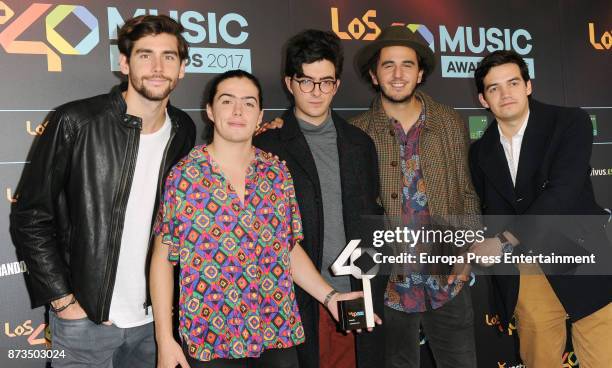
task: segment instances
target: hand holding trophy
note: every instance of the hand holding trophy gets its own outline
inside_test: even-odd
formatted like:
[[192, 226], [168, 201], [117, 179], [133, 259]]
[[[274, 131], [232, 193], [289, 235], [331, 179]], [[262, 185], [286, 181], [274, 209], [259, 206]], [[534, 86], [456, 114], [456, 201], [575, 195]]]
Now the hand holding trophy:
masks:
[[338, 301], [339, 321], [343, 330], [360, 330], [365, 328], [372, 329], [375, 325], [375, 316], [373, 308], [373, 303], [370, 279], [374, 277], [378, 271], [379, 265], [377, 264], [366, 273], [353, 263], [365, 253], [369, 254], [373, 257], [373, 249], [368, 249], [364, 250], [358, 247], [361, 241], [360, 239], [350, 241], [332, 265], [331, 270], [335, 276], [349, 275], [362, 280], [363, 290], [363, 298], [359, 298], [351, 300]]

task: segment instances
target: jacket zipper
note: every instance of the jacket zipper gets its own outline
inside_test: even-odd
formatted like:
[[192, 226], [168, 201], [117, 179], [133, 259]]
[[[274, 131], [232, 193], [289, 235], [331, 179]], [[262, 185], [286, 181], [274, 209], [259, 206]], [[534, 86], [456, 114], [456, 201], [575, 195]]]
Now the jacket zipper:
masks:
[[114, 285], [120, 245], [119, 233], [118, 228], [123, 225], [125, 215], [125, 211], [129, 197], [129, 191], [133, 178], [138, 150], [140, 129], [131, 128], [129, 134], [126, 156], [126, 164], [123, 169], [123, 175], [121, 176], [120, 183], [114, 202], [112, 218], [110, 229], [110, 237], [109, 242], [110, 256], [107, 261], [104, 280], [100, 297], [100, 311], [99, 320], [103, 322], [110, 311], [110, 304], [112, 297], [112, 288]]

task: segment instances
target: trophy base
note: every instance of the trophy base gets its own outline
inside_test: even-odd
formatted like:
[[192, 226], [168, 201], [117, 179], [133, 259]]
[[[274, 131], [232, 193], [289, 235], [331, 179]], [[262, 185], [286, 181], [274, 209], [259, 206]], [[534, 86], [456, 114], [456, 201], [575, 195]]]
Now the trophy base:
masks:
[[339, 322], [341, 330], [346, 330], [367, 329], [367, 325], [365, 307], [363, 298], [358, 298], [353, 300], [348, 300], [338, 301], [338, 306]]

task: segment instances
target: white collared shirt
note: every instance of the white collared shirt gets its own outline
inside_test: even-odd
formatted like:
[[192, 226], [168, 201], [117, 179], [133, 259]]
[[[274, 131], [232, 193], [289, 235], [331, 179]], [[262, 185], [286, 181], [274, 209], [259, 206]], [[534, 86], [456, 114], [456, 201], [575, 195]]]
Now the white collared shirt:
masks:
[[522, 142], [529, 118], [530, 113], [529, 111], [521, 127], [517, 133], [509, 139], [504, 136], [498, 122], [497, 126], [499, 131], [500, 141], [504, 150], [511, 176], [513, 185], [516, 185], [516, 179], [519, 162], [521, 148]]

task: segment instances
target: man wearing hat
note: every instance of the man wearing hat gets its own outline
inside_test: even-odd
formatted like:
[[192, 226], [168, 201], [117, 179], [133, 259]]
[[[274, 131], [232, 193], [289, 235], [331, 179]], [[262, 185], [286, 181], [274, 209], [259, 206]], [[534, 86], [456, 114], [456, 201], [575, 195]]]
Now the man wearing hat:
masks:
[[[368, 133], [376, 145], [380, 170], [381, 200], [387, 216], [403, 226], [419, 229], [423, 226], [446, 224], [461, 229], [476, 229], [479, 224], [479, 203], [470, 178], [467, 160], [469, 137], [465, 124], [452, 108], [436, 102], [429, 96], [418, 89], [435, 67], [434, 54], [414, 33], [404, 26], [390, 26], [382, 31], [379, 37], [360, 50], [355, 60], [362, 76], [378, 92], [369, 110], [352, 119], [351, 123]], [[413, 266], [394, 271], [385, 291], [385, 329], [387, 352], [387, 367], [419, 367], [420, 336], [419, 327], [423, 328], [431, 347], [438, 368], [476, 367], [472, 304], [467, 277], [470, 270], [443, 264], [426, 269]], [[462, 249], [451, 245], [441, 245], [430, 249], [433, 254], [459, 254]]]

